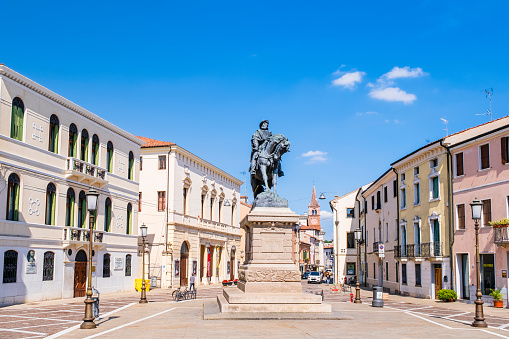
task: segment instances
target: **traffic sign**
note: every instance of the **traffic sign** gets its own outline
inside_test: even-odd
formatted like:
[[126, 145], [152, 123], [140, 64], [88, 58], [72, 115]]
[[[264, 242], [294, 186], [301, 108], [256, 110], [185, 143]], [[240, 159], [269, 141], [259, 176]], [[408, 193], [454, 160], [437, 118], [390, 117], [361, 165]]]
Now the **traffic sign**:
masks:
[[383, 244], [379, 244], [379, 252], [378, 250], [379, 257], [384, 257], [384, 246]]

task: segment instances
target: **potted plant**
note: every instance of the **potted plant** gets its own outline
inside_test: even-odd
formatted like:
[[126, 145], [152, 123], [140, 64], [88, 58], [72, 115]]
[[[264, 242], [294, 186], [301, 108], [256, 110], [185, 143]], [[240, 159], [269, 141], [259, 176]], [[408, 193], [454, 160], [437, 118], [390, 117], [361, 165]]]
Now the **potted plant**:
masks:
[[489, 294], [493, 299], [493, 306], [497, 308], [502, 308], [503, 306], [502, 296], [501, 291], [500, 289], [492, 289], [490, 294]]
[[228, 284], [228, 280], [223, 280], [222, 283], [223, 286], [227, 286]]
[[238, 281], [238, 279], [236, 279], [233, 281], [234, 285], [237, 285]]
[[227, 285], [230, 286], [234, 283], [233, 282], [232, 280], [228, 280]]
[[495, 228], [508, 227], [509, 225], [509, 219], [507, 218], [503, 218], [503, 219], [496, 221], [489, 222], [490, 225]]
[[442, 301], [447, 302], [453, 302], [457, 299], [457, 295], [455, 291], [454, 290], [446, 289], [442, 289], [437, 292], [437, 298]]
[[335, 284], [332, 284], [331, 291], [334, 292], [338, 292], [339, 290]]

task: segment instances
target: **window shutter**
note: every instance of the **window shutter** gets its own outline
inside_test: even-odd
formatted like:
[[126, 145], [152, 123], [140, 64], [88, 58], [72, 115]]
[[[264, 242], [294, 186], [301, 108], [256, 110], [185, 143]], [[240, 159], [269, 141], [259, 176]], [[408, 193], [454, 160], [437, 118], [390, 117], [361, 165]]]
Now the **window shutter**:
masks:
[[57, 123], [54, 127], [54, 133], [55, 137], [54, 142], [54, 153], [58, 154], [58, 144], [59, 130], [59, 126]]
[[485, 169], [489, 168], [490, 164], [489, 163], [489, 144], [487, 144], [481, 146], [481, 169]]
[[506, 164], [508, 161], [508, 137], [504, 137], [502, 138], [501, 139], [501, 154], [502, 164]]
[[14, 188], [14, 202], [13, 219], [14, 221], [18, 221], [18, 217], [19, 201], [19, 184], [15, 184], [13, 188]]
[[75, 198], [73, 195], [70, 200], [70, 211], [69, 224], [72, 228], [74, 225], [74, 208]]
[[464, 174], [463, 159], [463, 153], [458, 153], [460, 154], [456, 154], [456, 175], [459, 176], [463, 175]]
[[465, 229], [465, 205], [463, 204], [459, 205], [458, 205], [457, 209], [458, 217], [458, 228], [461, 229]]
[[489, 223], [491, 221], [491, 200], [489, 199], [485, 200], [482, 200], [483, 204], [483, 225], [486, 226], [490, 226]]

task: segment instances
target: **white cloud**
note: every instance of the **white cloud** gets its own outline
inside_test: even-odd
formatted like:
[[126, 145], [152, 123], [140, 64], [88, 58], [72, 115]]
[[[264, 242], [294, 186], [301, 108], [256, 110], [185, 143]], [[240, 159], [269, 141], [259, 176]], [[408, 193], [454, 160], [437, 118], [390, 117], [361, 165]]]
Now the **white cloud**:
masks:
[[332, 220], [333, 218], [333, 213], [326, 210], [321, 210], [320, 213], [320, 218], [323, 220]]
[[386, 78], [387, 79], [408, 78], [416, 78], [421, 76], [428, 75], [419, 67], [415, 68], [411, 68], [407, 66], [401, 68], [397, 66], [395, 66], [392, 70], [382, 76]]
[[323, 162], [327, 161], [327, 152], [319, 151], [309, 151], [307, 152], [302, 154], [301, 156], [308, 159], [307, 164], [311, 164], [316, 163]]
[[379, 115], [379, 113], [374, 111], [369, 111], [365, 112], [358, 112], [354, 115], [359, 116], [368, 116]]
[[402, 102], [406, 104], [410, 104], [417, 99], [416, 95], [406, 92], [397, 87], [388, 87], [382, 88], [374, 89], [369, 93], [370, 97], [381, 100], [392, 102]]
[[332, 81], [332, 85], [337, 86], [341, 86], [345, 88], [354, 88], [356, 84], [361, 82], [362, 81], [362, 77], [367, 73], [364, 72], [357, 71], [353, 72], [347, 73], [336, 79]]

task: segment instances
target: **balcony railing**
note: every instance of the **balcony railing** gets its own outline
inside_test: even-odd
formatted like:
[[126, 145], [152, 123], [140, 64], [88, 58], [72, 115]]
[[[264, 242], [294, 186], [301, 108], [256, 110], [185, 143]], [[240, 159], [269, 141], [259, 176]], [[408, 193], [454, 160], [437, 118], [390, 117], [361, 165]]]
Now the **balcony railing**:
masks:
[[507, 227], [502, 227], [498, 228], [495, 228], [494, 231], [495, 231], [494, 238], [494, 243], [497, 244], [501, 245], [502, 244], [509, 244], [509, 228]]
[[104, 185], [107, 183], [107, 172], [105, 169], [79, 159], [71, 157], [66, 158], [66, 177], [71, 177], [73, 176], [77, 177], [79, 181], [87, 180], [93, 183], [97, 182]]
[[[89, 240], [90, 229], [71, 227], [64, 227], [63, 232], [63, 240], [69, 242], [88, 242]], [[103, 241], [104, 231], [93, 230], [94, 237], [93, 241], [97, 243], [102, 243]]]
[[421, 244], [421, 256], [424, 257], [428, 258], [433, 257], [439, 257], [443, 256], [443, 247], [441, 242], [432, 242], [430, 243], [425, 243]]
[[376, 253], [379, 251], [378, 244], [378, 242], [374, 242], [373, 245], [373, 252]]

